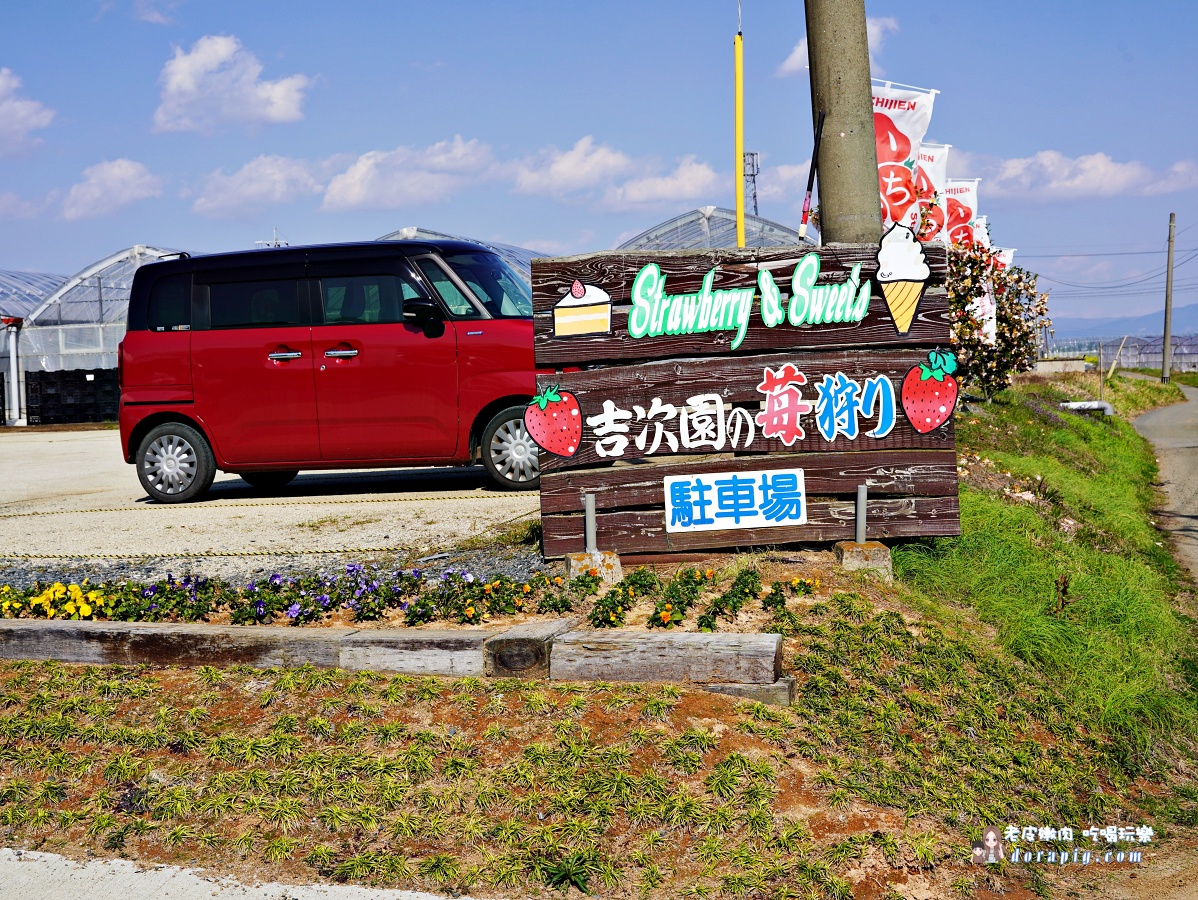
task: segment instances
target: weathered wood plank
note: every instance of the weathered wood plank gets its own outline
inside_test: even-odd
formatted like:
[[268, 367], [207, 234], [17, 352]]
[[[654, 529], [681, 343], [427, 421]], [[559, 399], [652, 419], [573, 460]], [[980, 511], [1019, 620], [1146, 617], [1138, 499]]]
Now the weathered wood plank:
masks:
[[555, 637], [551, 665], [551, 679], [567, 681], [656, 681], [710, 683], [775, 684], [781, 674], [781, 636], [774, 634], [633, 633], [616, 631], [576, 631]]
[[[578, 398], [584, 423], [582, 445], [573, 457], [564, 458], [541, 453], [541, 471], [549, 472], [644, 457], [652, 447], [654, 428], [634, 416], [626, 421], [629, 440], [619, 457], [601, 457], [597, 452], [594, 430], [585, 420], [602, 412], [604, 400], [612, 400], [620, 409], [631, 411], [637, 405], [650, 410], [654, 397], [681, 409], [692, 395], [716, 394], [724, 404], [726, 417], [732, 405], [741, 405], [754, 414], [765, 397], [758, 389], [765, 366], [776, 370], [789, 361], [805, 374], [808, 382], [802, 390], [804, 400], [815, 401], [816, 385], [826, 376], [840, 372], [859, 381], [881, 374], [890, 379], [895, 393], [896, 426], [885, 438], [877, 439], [862, 434], [853, 441], [839, 435], [829, 443], [818, 433], [814, 413], [802, 419], [807, 437], [788, 447], [779, 440], [763, 438], [755, 425], [751, 442], [745, 426], [738, 444], [688, 450], [679, 443], [679, 453], [705, 453], [731, 451], [805, 453], [818, 451], [911, 450], [945, 450], [954, 446], [952, 420], [929, 434], [917, 434], [901, 409], [901, 384], [908, 371], [926, 361], [926, 353], [916, 349], [875, 351], [857, 350], [801, 351], [733, 358], [690, 358], [537, 377], [539, 390], [555, 383]], [[668, 459], [670, 447], [663, 439], [654, 456]], [[680, 423], [677, 418], [662, 423], [677, 437]], [[645, 449], [638, 448], [634, 439], [648, 426]], [[875, 421], [862, 418], [862, 432], [868, 431]]]
[[339, 664], [341, 640], [357, 630], [340, 628], [312, 629], [176, 624], [75, 621], [0, 620], [0, 659], [55, 659], [63, 662], [102, 664], [206, 665], [221, 666], [241, 664], [259, 667], [311, 665], [334, 668]]
[[555, 620], [527, 622], [513, 627], [488, 639], [484, 646], [484, 670], [487, 677], [549, 678], [552, 648], [554, 637], [569, 631], [578, 624], [579, 619], [575, 617]]
[[[604, 286], [615, 304], [629, 304], [632, 281], [639, 269], [650, 263], [656, 263], [668, 277], [671, 293], [693, 292], [699, 288], [706, 273], [713, 268], [719, 267], [713, 286], [719, 289], [755, 285], [759, 269], [754, 263], [782, 263], [771, 269], [780, 285], [787, 285], [795, 264], [808, 252], [819, 252], [821, 266], [820, 284], [842, 282], [853, 265], [861, 263], [861, 278], [875, 279], [877, 245], [829, 245], [817, 249], [797, 247], [693, 250], [624, 253], [615, 251], [566, 257], [541, 258], [532, 260], [534, 314], [549, 312], [575, 280]], [[930, 272], [929, 285], [943, 285], [947, 274], [947, 249], [939, 244], [923, 245]]]
[[368, 670], [417, 675], [480, 676], [484, 674], [484, 646], [487, 639], [501, 633], [497, 630], [393, 630], [372, 629], [359, 631], [345, 636], [340, 643], [340, 668], [352, 670]]
[[789, 706], [793, 703], [796, 681], [793, 676], [783, 676], [772, 684], [710, 684], [698, 685], [704, 690], [776, 706]]
[[944, 346], [950, 342], [951, 321], [946, 290], [930, 286], [920, 301], [915, 317], [907, 334], [900, 334], [876, 284], [868, 314], [861, 322], [835, 323], [794, 327], [786, 323], [768, 329], [762, 322], [759, 299], [755, 300], [743, 342], [734, 352], [730, 346], [736, 332], [721, 331], [684, 335], [631, 338], [626, 329], [631, 306], [612, 306], [611, 334], [579, 335], [555, 338], [552, 311], [534, 316], [534, 349], [536, 366], [544, 368], [646, 359], [660, 359], [698, 355], [744, 355], [771, 349], [807, 349], [823, 347]]
[[639, 464], [597, 469], [573, 469], [543, 473], [541, 484], [541, 514], [581, 512], [585, 493], [595, 494], [597, 510], [664, 505], [664, 478], [697, 471], [720, 474], [757, 469], [803, 468], [807, 495], [817, 496], [854, 493], [858, 484], [867, 484], [871, 495], [956, 496], [958, 489], [955, 452], [951, 451], [865, 451], [854, 453], [775, 454], [721, 459], [708, 457], [700, 462], [670, 463], [651, 456]]
[[[815, 502], [808, 505], [808, 524], [784, 527], [666, 534], [664, 509], [623, 510], [598, 514], [596, 518], [599, 546], [622, 553], [648, 553], [735, 546], [741, 548], [812, 542], [833, 542], [853, 538], [855, 527], [855, 502]], [[959, 502], [957, 496], [869, 500], [867, 504], [867, 536], [869, 540], [930, 535], [954, 535], [960, 533]], [[548, 559], [584, 549], [584, 516], [555, 514], [541, 517], [544, 534], [543, 553]]]

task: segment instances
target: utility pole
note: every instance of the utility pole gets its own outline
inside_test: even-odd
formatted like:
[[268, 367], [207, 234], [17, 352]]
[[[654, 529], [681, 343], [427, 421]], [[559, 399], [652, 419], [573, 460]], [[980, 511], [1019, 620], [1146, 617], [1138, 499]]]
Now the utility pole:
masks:
[[743, 36], [740, 29], [740, 9], [738, 4], [738, 31], [734, 39], [734, 148], [736, 164], [734, 171], [735, 183], [737, 248], [742, 248], [746, 246], [745, 224], [744, 220], [745, 204], [744, 188], [745, 180], [744, 160], [743, 115]]
[[823, 242], [877, 243], [882, 233], [866, 20], [864, 0], [805, 0], [813, 124], [823, 112], [826, 116], [822, 144], [819, 151], [820, 223]]
[[1162, 367], [1161, 382], [1166, 384], [1170, 382], [1171, 360], [1171, 325], [1173, 282], [1175, 222], [1175, 213], [1170, 213], [1168, 239], [1164, 329], [1162, 351]]

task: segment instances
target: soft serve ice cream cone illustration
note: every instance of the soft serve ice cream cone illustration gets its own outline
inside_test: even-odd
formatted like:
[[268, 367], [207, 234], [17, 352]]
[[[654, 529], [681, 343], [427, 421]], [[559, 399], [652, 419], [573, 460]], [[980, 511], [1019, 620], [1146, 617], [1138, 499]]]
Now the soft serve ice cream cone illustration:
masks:
[[882, 287], [885, 299], [899, 334], [906, 334], [909, 330], [930, 274], [922, 246], [911, 229], [896, 223], [883, 235], [877, 256], [877, 278]]

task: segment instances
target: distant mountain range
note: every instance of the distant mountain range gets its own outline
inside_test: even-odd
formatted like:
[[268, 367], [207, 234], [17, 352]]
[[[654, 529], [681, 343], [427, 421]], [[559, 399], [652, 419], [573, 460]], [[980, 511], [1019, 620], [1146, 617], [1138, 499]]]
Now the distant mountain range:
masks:
[[[1126, 335], [1145, 337], [1160, 337], [1163, 332], [1164, 307], [1157, 311], [1139, 316], [1095, 318], [1052, 317], [1056, 341], [1090, 338], [1121, 338]], [[1173, 308], [1172, 334], [1176, 336], [1198, 334], [1198, 303]]]

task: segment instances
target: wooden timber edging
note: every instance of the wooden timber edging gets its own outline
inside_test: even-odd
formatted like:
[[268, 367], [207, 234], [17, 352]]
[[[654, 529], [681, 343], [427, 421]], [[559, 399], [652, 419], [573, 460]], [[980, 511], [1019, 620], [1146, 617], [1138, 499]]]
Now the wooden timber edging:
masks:
[[577, 618], [527, 622], [508, 629], [415, 630], [411, 629], [302, 628], [78, 621], [0, 620], [0, 659], [30, 659], [105, 665], [248, 665], [260, 668], [303, 665], [427, 676], [482, 676], [579, 680], [681, 682], [750, 698], [788, 697], [793, 688], [781, 683], [781, 635], [771, 634], [702, 634], [678, 632], [573, 631]]

